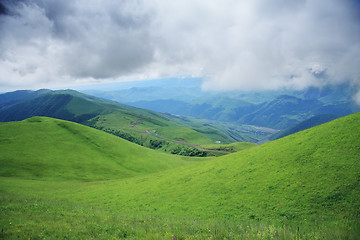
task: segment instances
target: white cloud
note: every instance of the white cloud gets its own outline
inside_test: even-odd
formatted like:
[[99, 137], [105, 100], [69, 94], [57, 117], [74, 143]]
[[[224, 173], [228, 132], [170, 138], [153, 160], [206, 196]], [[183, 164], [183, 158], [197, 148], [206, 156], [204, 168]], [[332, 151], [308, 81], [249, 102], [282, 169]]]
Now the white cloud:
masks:
[[[204, 84], [204, 88], [228, 90], [289, 87], [302, 88], [310, 85], [316, 86], [328, 83], [347, 81], [349, 77], [348, 72], [360, 72], [356, 64], [343, 66], [349, 68], [347, 72], [335, 71], [341, 62], [356, 61], [353, 51], [357, 52], [359, 48], [359, 24], [346, 2], [335, 1], [298, 1], [294, 2], [284, 1], [244, 1], [226, 0], [219, 4], [197, 1], [183, 1], [183, 5], [167, 6], [160, 14], [164, 15], [159, 34], [164, 36], [164, 44], [160, 45], [163, 55], [183, 64], [192, 66], [197, 63], [203, 70], [203, 74], [208, 77]], [[320, 70], [328, 74], [321, 77], [315, 72]]]
[[152, 62], [154, 49], [149, 34], [148, 12], [141, 10], [142, 5], [133, 1], [107, 1], [105, 5], [102, 1], [93, 1], [88, 5], [88, 1], [80, 0], [75, 2], [65, 1], [50, 1], [34, 3], [20, 3], [16, 5], [7, 4], [11, 14], [0, 16], [0, 29], [2, 33], [0, 37], [0, 83], [2, 87], [25, 88], [66, 84], [97, 79], [101, 81], [135, 73], [144, 66]]
[[7, 14], [0, 15], [0, 87], [27, 88], [34, 86], [53, 86], [63, 84], [141, 78], [149, 78], [179, 76], [204, 76], [204, 88], [219, 90], [250, 89], [303, 88], [309, 86], [319, 86], [331, 83], [349, 82], [355, 85], [360, 85], [360, 33], [358, 12], [359, 8], [355, 1], [345, 0], [294, 1], [276, 0], [272, 1], [258, 0], [224, 0], [220, 1], [192, 0], [175, 1], [157, 0], [129, 0], [121, 1], [109, 0], [105, 1], [95, 0], [59, 1], [55, 0], [41, 1], [20, 1], [16, 4], [5, 0], [4, 4], [8, 9]]

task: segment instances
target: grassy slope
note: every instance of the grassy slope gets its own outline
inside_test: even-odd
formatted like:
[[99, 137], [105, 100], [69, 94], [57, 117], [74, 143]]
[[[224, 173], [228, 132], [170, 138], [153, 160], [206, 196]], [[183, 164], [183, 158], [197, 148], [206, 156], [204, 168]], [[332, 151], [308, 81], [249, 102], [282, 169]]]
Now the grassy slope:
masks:
[[[150, 214], [188, 216], [190, 211], [192, 216], [225, 218], [230, 217], [270, 219], [282, 219], [317, 218], [321, 214], [336, 214], [343, 211], [347, 213], [356, 212], [360, 206], [358, 198], [360, 191], [360, 164], [359, 160], [360, 152], [360, 132], [353, 129], [358, 128], [360, 120], [360, 114], [356, 114], [267, 144], [247, 150], [202, 163], [160, 173], [154, 175], [107, 184], [92, 185], [83, 192], [92, 197], [102, 191], [103, 200], [111, 203], [109, 207], [115, 209], [133, 211], [142, 206], [141, 211]], [[127, 194], [113, 194], [117, 192], [122, 192]]]
[[[212, 136], [208, 136], [205, 134], [200, 133], [184, 125], [178, 124], [171, 119], [163, 117], [164, 118], [157, 119], [151, 116], [138, 114], [140, 115], [126, 115], [121, 112], [114, 112], [116, 113], [105, 114], [97, 118], [94, 126], [112, 129], [120, 129], [120, 130], [131, 134], [135, 136], [141, 136], [145, 139], [146, 137], [150, 138], [150, 135], [146, 133], [146, 130], [152, 132], [155, 130], [159, 137], [165, 139], [174, 140], [177, 138], [181, 138], [187, 140], [185, 141], [193, 144], [208, 143], [213, 143], [214, 141]], [[228, 142], [230, 140], [220, 137], [216, 137]], [[216, 133], [219, 135], [221, 133]]]
[[33, 117], [33, 118], [19, 122], [0, 123], [0, 134], [1, 138], [0, 151], [0, 162], [2, 167], [0, 171], [1, 176], [49, 180], [84, 180], [91, 181], [103, 179], [115, 179], [133, 176], [141, 174], [154, 172], [186, 164], [187, 161], [183, 158], [176, 156], [172, 156], [141, 147], [117, 137], [111, 135], [98, 130], [70, 122], [43, 117]]
[[135, 108], [107, 100], [94, 97], [70, 90], [58, 91], [50, 91], [40, 94], [32, 94], [22, 102], [10, 106], [0, 111], [0, 121], [19, 121], [34, 116], [47, 116], [94, 126], [101, 128], [108, 128], [122, 131], [136, 136], [149, 137], [145, 130], [157, 130], [159, 135], [163, 138], [167, 139], [182, 138], [191, 143], [196, 144], [203, 144], [212, 143], [218, 140], [228, 143], [235, 141], [227, 134], [225, 129], [218, 130], [217, 127], [205, 127], [197, 122], [186, 120], [186, 121], [173, 117], [143, 109]]
[[[0, 188], [4, 196], [3, 200], [6, 217], [10, 218], [11, 212], [20, 219], [17, 228], [8, 226], [7, 220], [2, 223], [10, 234], [15, 234], [16, 229], [27, 229], [26, 224], [21, 225], [22, 221], [33, 226], [29, 221], [21, 218], [19, 212], [26, 212], [33, 219], [31, 207], [26, 201], [39, 202], [48, 213], [39, 211], [40, 218], [49, 219], [63, 226], [70, 223], [73, 215], [69, 211], [78, 216], [83, 216], [86, 220], [77, 220], [76, 224], [72, 223], [71, 227], [79, 231], [85, 228], [84, 232], [91, 236], [91, 226], [95, 226], [99, 229], [93, 234], [108, 234], [119, 237], [124, 233], [135, 238], [158, 238], [168, 239], [172, 237], [200, 239], [210, 238], [232, 239], [231, 234], [236, 234], [234, 239], [259, 239], [270, 238], [286, 239], [305, 238], [330, 239], [349, 238], [357, 236], [359, 229], [354, 229], [354, 222], [358, 222], [360, 187], [360, 133], [359, 129], [360, 112], [260, 146], [208, 161], [148, 175], [120, 180], [86, 183], [72, 183], [33, 181], [9, 178], [1, 178]], [[87, 209], [97, 209], [97, 213], [90, 218], [81, 212], [89, 213]], [[66, 221], [56, 217], [57, 212], [63, 212]], [[53, 207], [52, 201], [61, 203], [59, 208]], [[11, 205], [11, 199], [20, 202], [19, 205]], [[37, 236], [41, 234], [29, 229], [27, 231]], [[278, 224], [286, 224], [281, 229]]]

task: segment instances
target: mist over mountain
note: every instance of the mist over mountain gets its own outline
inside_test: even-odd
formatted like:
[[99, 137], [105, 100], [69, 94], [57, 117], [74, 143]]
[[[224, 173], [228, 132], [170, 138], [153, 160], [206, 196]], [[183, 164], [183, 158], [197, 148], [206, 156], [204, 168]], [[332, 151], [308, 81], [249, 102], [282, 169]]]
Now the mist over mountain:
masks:
[[352, 98], [355, 90], [352, 86], [347, 84], [337, 85], [330, 85], [322, 88], [310, 87], [304, 90], [291, 90], [287, 89], [268, 91], [237, 91], [225, 92], [203, 91], [200, 86], [187, 85], [186, 81], [182, 83], [177, 81], [176, 88], [172, 86], [171, 82], [158, 80], [155, 82], [147, 81], [145, 86], [137, 85], [135, 86], [127, 85], [128, 89], [102, 91], [98, 90], [84, 90], [83, 92], [97, 96], [124, 103], [129, 105], [154, 111], [214, 120], [218, 121], [235, 123], [241, 125], [253, 125], [279, 129], [286, 129], [294, 126], [303, 121], [320, 114], [331, 114], [341, 117], [360, 110], [360, 108]]

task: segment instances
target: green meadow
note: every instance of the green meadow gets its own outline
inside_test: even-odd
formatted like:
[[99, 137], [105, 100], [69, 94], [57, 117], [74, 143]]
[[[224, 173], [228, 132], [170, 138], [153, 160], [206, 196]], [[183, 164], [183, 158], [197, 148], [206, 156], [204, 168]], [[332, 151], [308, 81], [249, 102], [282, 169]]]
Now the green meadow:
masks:
[[360, 130], [360, 114], [356, 113], [333, 121], [259, 146], [253, 146], [221, 157], [193, 158], [168, 154], [139, 146], [107, 133], [71, 122], [49, 118], [37, 117], [19, 122], [0, 123], [0, 180], [1, 238], [8, 239], [296, 239], [360, 239]]
[[187, 156], [211, 156], [220, 154], [213, 154], [214, 150], [207, 152], [198, 147], [198, 145], [207, 144], [212, 144], [216, 142], [227, 144], [239, 141], [246, 142], [257, 142], [272, 134], [273, 130], [268, 130], [260, 131], [253, 126], [241, 126], [188, 117], [176, 116], [169, 114], [164, 114], [129, 106], [112, 101], [88, 95], [72, 90], [63, 90], [53, 91], [44, 89], [37, 91], [14, 92], [8, 93], [3, 98], [0, 111], [0, 122], [19, 121], [27, 119], [35, 116], [43, 116], [66, 120], [78, 123], [98, 129], [122, 138], [142, 146], [163, 151], [169, 153]]
[[0, 123], [1, 141], [0, 147], [2, 168], [0, 170], [1, 176], [40, 180], [76, 180], [89, 181], [113, 179], [117, 179], [155, 172], [188, 164], [192, 159], [179, 156], [174, 156], [170, 158], [167, 154], [142, 147], [110, 134], [72, 122], [43, 117], [35, 117], [19, 122]]

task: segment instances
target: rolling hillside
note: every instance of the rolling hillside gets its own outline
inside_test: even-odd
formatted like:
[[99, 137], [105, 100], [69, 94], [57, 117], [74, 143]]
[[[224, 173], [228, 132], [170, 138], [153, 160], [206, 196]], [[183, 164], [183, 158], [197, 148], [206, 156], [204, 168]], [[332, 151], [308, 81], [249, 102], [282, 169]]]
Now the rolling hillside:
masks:
[[[118, 209], [120, 205], [128, 211], [135, 210], [137, 205], [143, 204], [142, 211], [148, 215], [158, 214], [170, 217], [174, 215], [187, 217], [189, 213], [202, 218], [213, 218], [268, 219], [289, 220], [306, 218], [313, 221], [321, 214], [335, 217], [338, 214], [350, 214], [359, 210], [360, 178], [360, 131], [357, 130], [360, 123], [360, 113], [358, 113], [260, 146], [222, 157], [213, 160], [191, 165], [181, 169], [176, 169], [149, 176], [144, 177], [147, 181], [129, 179], [125, 181], [103, 186], [103, 194], [107, 197], [106, 201], [111, 201], [110, 208]], [[118, 201], [112, 196], [112, 192], [127, 192]], [[88, 194], [95, 193], [99, 190], [98, 186], [90, 186]]]
[[36, 97], [47, 93], [51, 91], [49, 90], [40, 90], [36, 91], [24, 90], [19, 90], [17, 91], [0, 94], [0, 110], [3, 108], [5, 108], [13, 105]]
[[248, 141], [255, 142], [263, 138], [263, 135], [267, 136], [272, 133], [264, 130], [260, 134], [247, 128], [223, 124], [192, 118], [187, 118], [154, 112], [121, 104], [108, 100], [98, 98], [71, 90], [58, 91], [42, 90], [33, 92], [29, 91], [8, 93], [0, 95], [0, 103], [4, 104], [0, 111], [0, 121], [4, 122], [9, 121], [18, 121], [35, 116], [46, 116], [76, 122], [108, 132], [144, 146], [152, 147], [152, 141], [165, 141], [168, 147], [162, 147], [163, 151], [174, 152], [181, 148], [185, 154], [189, 155], [195, 152], [199, 155], [204, 154], [195, 148], [197, 144], [210, 144], [219, 141], [223, 143], [229, 143], [237, 141]]
[[11, 177], [27, 179], [56, 180], [74, 180], [91, 181], [107, 179], [117, 179], [155, 172], [174, 167], [185, 165], [192, 161], [183, 157], [170, 155], [160, 152], [144, 148], [112, 135], [79, 124], [61, 120], [44, 117], [35, 117], [18, 122], [0, 123], [0, 134], [1, 138], [0, 153], [0, 175], [4, 177]]
[[[359, 220], [360, 172], [360, 133], [359, 129], [360, 113], [356, 113], [257, 147], [221, 157], [155, 173], [112, 181], [67, 183], [63, 182], [32, 181], [17, 177], [2, 177], [0, 183], [4, 219], [2, 223], [6, 236], [52, 236], [57, 233], [61, 238], [72, 236], [87, 236], [91, 238], [170, 239], [295, 239], [356, 239], [360, 232]], [[49, 221], [51, 226], [43, 226], [47, 231], [42, 231], [34, 221], [39, 218]], [[24, 201], [39, 203], [40, 208], [33, 208]], [[58, 217], [56, 213], [62, 213], [62, 217]], [[52, 225], [62, 229], [57, 231]], [[9, 227], [9, 217], [12, 221]]]

